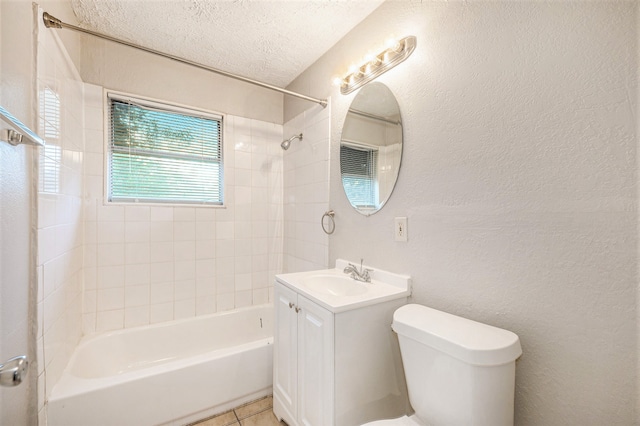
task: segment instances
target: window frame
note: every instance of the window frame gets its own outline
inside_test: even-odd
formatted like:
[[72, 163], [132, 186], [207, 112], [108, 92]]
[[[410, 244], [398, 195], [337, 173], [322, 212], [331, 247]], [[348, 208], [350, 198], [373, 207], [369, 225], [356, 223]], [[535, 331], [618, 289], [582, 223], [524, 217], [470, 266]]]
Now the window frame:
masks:
[[[191, 106], [109, 89], [104, 88], [103, 93], [103, 198], [103, 205], [118, 206], [184, 207], [199, 208], [226, 208], [225, 195], [227, 191], [225, 177], [228, 171], [227, 164], [225, 157], [227, 128], [226, 123], [227, 118], [226, 114]], [[111, 133], [110, 124], [112, 99], [175, 113], [202, 117], [220, 121], [220, 161], [221, 165], [220, 190], [221, 204], [206, 203], [172, 202], [158, 201], [160, 202], [142, 201], [138, 202], [134, 201], [110, 200], [110, 153]]]

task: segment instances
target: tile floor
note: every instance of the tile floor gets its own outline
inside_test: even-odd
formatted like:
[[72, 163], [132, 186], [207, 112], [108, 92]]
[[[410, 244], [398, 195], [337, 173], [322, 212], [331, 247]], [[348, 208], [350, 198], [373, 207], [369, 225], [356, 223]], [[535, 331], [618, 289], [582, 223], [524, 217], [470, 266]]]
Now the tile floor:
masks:
[[272, 411], [273, 401], [272, 396], [268, 396], [240, 406], [221, 414], [190, 424], [189, 426], [286, 426], [286, 423], [278, 421]]

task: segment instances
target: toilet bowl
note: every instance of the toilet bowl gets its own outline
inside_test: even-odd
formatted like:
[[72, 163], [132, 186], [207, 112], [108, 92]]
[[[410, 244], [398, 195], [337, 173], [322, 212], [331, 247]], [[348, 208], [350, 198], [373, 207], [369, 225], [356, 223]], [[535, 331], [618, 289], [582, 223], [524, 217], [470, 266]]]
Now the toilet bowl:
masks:
[[513, 426], [515, 371], [515, 361], [522, 353], [518, 336], [512, 332], [456, 316], [417, 304], [409, 304], [398, 309], [394, 312], [392, 327], [398, 337], [410, 402], [415, 414], [394, 419], [373, 421], [365, 425], [372, 426], [427, 426], [451, 425], [498, 426]]

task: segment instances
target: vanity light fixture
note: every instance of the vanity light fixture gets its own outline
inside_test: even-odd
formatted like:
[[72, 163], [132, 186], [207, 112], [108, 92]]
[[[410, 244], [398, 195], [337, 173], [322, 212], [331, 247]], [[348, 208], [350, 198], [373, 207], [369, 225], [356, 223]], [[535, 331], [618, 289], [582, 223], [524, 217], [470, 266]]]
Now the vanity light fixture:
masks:
[[338, 78], [336, 83], [340, 85], [340, 92], [344, 95], [348, 94], [360, 87], [376, 78], [405, 60], [412, 54], [416, 47], [417, 41], [415, 36], [407, 36], [407, 37], [389, 42], [385, 50], [376, 55], [368, 55], [365, 59], [363, 64], [358, 67], [353, 67], [349, 69], [348, 74], [343, 79]]

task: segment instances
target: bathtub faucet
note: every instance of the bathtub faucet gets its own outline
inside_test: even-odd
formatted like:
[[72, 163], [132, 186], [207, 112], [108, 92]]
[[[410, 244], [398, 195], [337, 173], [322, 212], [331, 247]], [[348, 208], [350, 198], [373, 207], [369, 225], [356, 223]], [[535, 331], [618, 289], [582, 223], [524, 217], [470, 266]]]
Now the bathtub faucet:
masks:
[[373, 269], [363, 268], [363, 259], [361, 259], [360, 269], [354, 265], [350, 263], [345, 267], [343, 272], [350, 275], [354, 280], [364, 282], [371, 283], [371, 278], [369, 273], [373, 271]]

